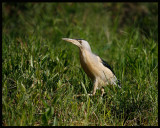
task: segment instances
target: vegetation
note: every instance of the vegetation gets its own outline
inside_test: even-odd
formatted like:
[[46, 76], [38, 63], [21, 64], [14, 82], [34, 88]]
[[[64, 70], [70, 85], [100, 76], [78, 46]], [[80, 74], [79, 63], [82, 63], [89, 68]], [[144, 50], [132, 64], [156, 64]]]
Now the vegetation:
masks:
[[[90, 126], [94, 125], [107, 126], [135, 126], [158, 125], [158, 3], [2, 3], [2, 126], [41, 126], [52, 126], [61, 125], [66, 126], [85, 125]], [[87, 96], [75, 97], [78, 94], [90, 93], [93, 89], [93, 85], [91, 81], [84, 72], [79, 63], [79, 51], [77, 47], [62, 40], [63, 37], [70, 38], [79, 38], [87, 40], [90, 44], [93, 52], [101, 57], [111, 65], [117, 77], [121, 81], [122, 89], [114, 86], [107, 86], [104, 88], [106, 93], [102, 98], [99, 90], [96, 95], [92, 97]]]

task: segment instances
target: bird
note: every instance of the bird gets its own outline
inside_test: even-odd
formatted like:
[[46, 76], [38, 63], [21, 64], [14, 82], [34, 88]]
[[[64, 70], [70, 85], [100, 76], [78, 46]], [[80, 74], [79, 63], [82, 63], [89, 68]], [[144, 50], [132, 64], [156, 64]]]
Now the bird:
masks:
[[93, 90], [91, 94], [88, 95], [93, 96], [96, 94], [96, 90], [99, 89], [101, 89], [101, 95], [102, 97], [105, 92], [103, 87], [107, 85], [117, 85], [120, 89], [121, 87], [120, 82], [115, 75], [114, 71], [113, 70], [109, 64], [97, 55], [93, 53], [92, 52], [91, 48], [89, 44], [86, 40], [80, 39], [62, 38], [62, 40], [69, 42], [77, 46], [79, 49], [80, 62], [81, 66], [87, 75], [91, 80], [93, 83]]

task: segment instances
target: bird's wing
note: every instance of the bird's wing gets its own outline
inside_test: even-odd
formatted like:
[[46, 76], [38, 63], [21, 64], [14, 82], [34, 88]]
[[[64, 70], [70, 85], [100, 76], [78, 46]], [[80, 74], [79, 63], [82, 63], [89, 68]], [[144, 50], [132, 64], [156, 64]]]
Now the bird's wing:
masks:
[[115, 76], [115, 74], [113, 70], [109, 64], [101, 58], [100, 59], [101, 63], [106, 67], [110, 69], [113, 73]]
[[[115, 76], [115, 74], [113, 70], [109, 64], [101, 58], [98, 56], [97, 57], [99, 62], [100, 62], [106, 67], [110, 69]], [[121, 84], [120, 80], [116, 80], [118, 81], [116, 82], [119, 88], [121, 88]]]

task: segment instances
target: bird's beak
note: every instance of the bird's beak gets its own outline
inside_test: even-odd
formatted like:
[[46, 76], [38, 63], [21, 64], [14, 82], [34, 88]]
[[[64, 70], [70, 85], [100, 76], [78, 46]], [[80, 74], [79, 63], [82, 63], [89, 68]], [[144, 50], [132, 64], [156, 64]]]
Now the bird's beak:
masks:
[[62, 38], [62, 40], [64, 40], [68, 42], [70, 42], [75, 45], [79, 47], [82, 45], [75, 39], [66, 38]]

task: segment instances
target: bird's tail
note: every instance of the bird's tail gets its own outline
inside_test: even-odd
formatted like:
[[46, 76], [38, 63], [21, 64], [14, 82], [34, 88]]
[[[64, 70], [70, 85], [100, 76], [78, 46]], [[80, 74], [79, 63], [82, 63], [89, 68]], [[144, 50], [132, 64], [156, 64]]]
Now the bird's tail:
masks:
[[120, 80], [117, 80], [117, 84], [119, 88], [121, 88], [121, 84]]

